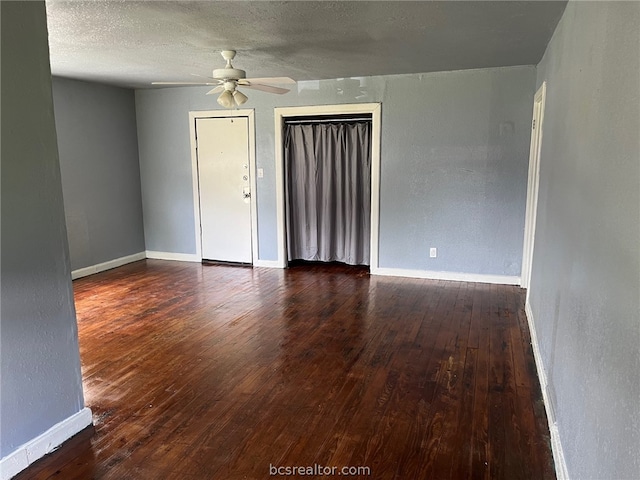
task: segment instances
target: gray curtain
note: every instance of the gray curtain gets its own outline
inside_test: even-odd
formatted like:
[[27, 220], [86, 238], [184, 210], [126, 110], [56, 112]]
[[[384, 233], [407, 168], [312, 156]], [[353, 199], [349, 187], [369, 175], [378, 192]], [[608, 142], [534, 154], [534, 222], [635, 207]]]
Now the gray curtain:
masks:
[[284, 142], [287, 206], [287, 236], [289, 260], [338, 261], [353, 265], [369, 265], [370, 231], [371, 121], [360, 122], [285, 124]]

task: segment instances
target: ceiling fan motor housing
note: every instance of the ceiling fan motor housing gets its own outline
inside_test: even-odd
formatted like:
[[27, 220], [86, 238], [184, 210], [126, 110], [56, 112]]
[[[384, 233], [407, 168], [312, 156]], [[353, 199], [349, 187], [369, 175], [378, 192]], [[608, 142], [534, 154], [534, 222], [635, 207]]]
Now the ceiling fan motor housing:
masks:
[[214, 79], [223, 80], [235, 80], [242, 79], [246, 78], [246, 73], [244, 70], [238, 69], [232, 67], [230, 68], [225, 68], [217, 69], [213, 70], [213, 75], [212, 75]]

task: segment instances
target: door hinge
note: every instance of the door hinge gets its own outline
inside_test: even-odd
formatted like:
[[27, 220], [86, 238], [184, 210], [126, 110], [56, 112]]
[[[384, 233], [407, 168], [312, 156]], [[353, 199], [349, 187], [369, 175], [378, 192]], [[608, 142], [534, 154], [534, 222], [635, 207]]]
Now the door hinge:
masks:
[[532, 129], [535, 129], [536, 125], [536, 119], [533, 119], [532, 125]]

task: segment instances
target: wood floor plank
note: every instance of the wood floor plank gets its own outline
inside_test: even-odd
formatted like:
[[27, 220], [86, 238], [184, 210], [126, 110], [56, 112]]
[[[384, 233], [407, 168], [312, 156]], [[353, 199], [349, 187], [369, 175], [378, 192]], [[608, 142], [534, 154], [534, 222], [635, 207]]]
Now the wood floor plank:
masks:
[[103, 479], [265, 479], [278, 467], [364, 467], [370, 470], [352, 478], [399, 479], [458, 478], [555, 478], [545, 415], [524, 310], [524, 292], [517, 287], [434, 280], [370, 276], [365, 268], [331, 264], [303, 264], [284, 270], [145, 260], [74, 281], [85, 399], [94, 416], [94, 429], [83, 432], [17, 476], [16, 480]]
[[[490, 479], [490, 463], [492, 459], [492, 446], [489, 442], [489, 417], [490, 411], [489, 388], [489, 370], [490, 334], [489, 330], [492, 318], [491, 305], [491, 289], [489, 285], [476, 286], [475, 292], [478, 296], [476, 304], [475, 298], [472, 314], [472, 325], [470, 338], [477, 347], [477, 365], [474, 386], [474, 411], [471, 440], [472, 458], [470, 476], [474, 479]], [[495, 451], [496, 456], [502, 455], [500, 451]]]

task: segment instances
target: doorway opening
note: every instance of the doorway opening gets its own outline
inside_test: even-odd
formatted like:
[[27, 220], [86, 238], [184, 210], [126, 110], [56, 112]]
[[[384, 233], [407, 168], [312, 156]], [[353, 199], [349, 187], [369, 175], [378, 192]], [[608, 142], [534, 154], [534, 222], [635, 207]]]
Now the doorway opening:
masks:
[[540, 160], [540, 154], [542, 141], [544, 113], [546, 92], [546, 82], [543, 82], [534, 97], [534, 102], [529, 164], [526, 208], [523, 252], [521, 276], [521, 286], [527, 289], [526, 299], [528, 303], [533, 261], [536, 222], [538, 199]]
[[370, 256], [371, 114], [341, 115], [310, 117], [290, 117], [284, 121], [284, 152], [287, 261], [325, 262], [336, 262], [351, 265], [369, 266]]
[[[339, 262], [356, 265], [368, 265], [372, 274], [378, 267], [380, 136], [380, 103], [303, 107], [275, 108], [276, 183], [278, 255], [278, 267], [287, 267], [289, 262], [310, 261]], [[362, 154], [355, 155], [341, 155], [350, 148], [360, 149]], [[296, 150], [301, 153], [305, 165], [301, 168]], [[353, 182], [344, 182], [351, 175]], [[356, 175], [345, 174], [348, 169]], [[349, 224], [359, 228], [344, 227]], [[350, 136], [357, 140], [347, 140]], [[361, 221], [364, 213], [366, 221]]]

